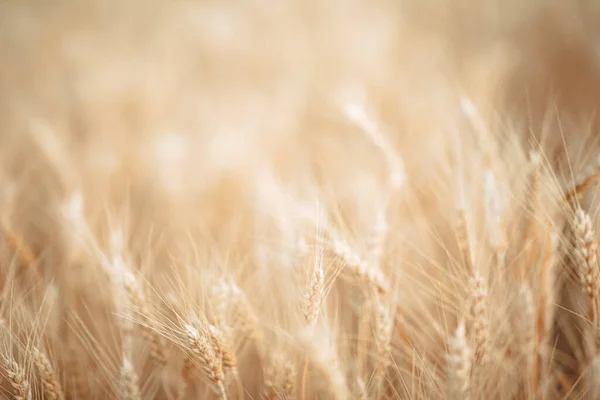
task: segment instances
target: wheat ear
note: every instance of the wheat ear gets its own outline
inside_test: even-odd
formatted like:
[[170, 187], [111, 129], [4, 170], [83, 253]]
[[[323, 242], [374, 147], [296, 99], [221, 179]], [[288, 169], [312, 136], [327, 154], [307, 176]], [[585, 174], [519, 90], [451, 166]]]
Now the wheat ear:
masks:
[[393, 324], [394, 320], [390, 312], [382, 303], [380, 299], [375, 300], [375, 323], [374, 340], [377, 360], [373, 380], [377, 392], [378, 394], [384, 380], [387, 367], [389, 366], [390, 361]]
[[296, 373], [295, 365], [283, 356], [283, 354], [278, 352], [273, 355], [267, 368], [265, 368], [264, 377], [265, 388], [264, 397], [268, 399], [282, 399], [291, 400], [295, 399], [296, 383], [297, 374]]
[[374, 289], [379, 294], [386, 294], [389, 290], [388, 282], [378, 265], [370, 265], [364, 260], [359, 257], [350, 247], [347, 243], [339, 240], [334, 240], [331, 248], [334, 254], [342, 260], [344, 264], [344, 267], [343, 271], [355, 281], [363, 283], [370, 289]]
[[132, 364], [127, 357], [124, 356], [119, 375], [119, 395], [122, 400], [141, 400], [142, 398], [139, 387], [139, 383], [138, 377]]
[[223, 383], [224, 377], [221, 363], [214, 349], [205, 334], [201, 334], [196, 328], [189, 324], [185, 324], [184, 329], [188, 344], [188, 348], [190, 351], [194, 362], [199, 362], [203, 372], [206, 377], [213, 385], [216, 389], [219, 395], [221, 400], [227, 400], [227, 394]]
[[32, 392], [30, 384], [26, 376], [25, 372], [11, 356], [10, 358], [4, 358], [3, 363], [7, 378], [14, 390], [13, 394], [15, 400], [32, 400]]
[[480, 362], [485, 363], [488, 351], [487, 347], [489, 335], [489, 318], [487, 304], [488, 291], [487, 286], [479, 270], [475, 269], [469, 283], [470, 297], [467, 308], [471, 319], [470, 334], [473, 343], [473, 347], [475, 352], [474, 359], [476, 363]]
[[448, 380], [448, 394], [450, 399], [469, 399], [471, 364], [472, 352], [467, 341], [464, 322], [460, 322], [454, 334], [448, 340], [447, 364]]
[[45, 354], [35, 347], [32, 350], [32, 357], [33, 363], [37, 370], [40, 376], [45, 396], [52, 400], [64, 400], [64, 395], [61, 384], [57, 378], [54, 368]]
[[598, 247], [590, 216], [582, 210], [578, 209], [575, 214], [574, 223], [574, 233], [576, 264], [576, 268], [578, 279], [583, 291], [589, 299], [590, 306], [588, 310], [588, 315], [595, 329], [597, 316], [596, 313], [597, 293], [599, 286], [599, 277], [597, 253]]
[[[307, 289], [304, 295], [302, 306], [303, 313], [307, 324], [310, 328], [315, 324], [323, 301], [325, 296], [325, 283], [323, 267], [323, 260], [322, 247], [320, 247], [315, 259], [313, 272]], [[301, 378], [300, 395], [302, 400], [304, 400], [306, 381], [308, 370], [308, 355], [304, 360], [303, 368]]]
[[223, 368], [230, 371], [233, 376], [237, 386], [238, 395], [241, 400], [244, 396], [244, 389], [239, 375], [238, 366], [238, 361], [237, 356], [233, 348], [231, 340], [229, 336], [224, 329], [220, 329], [213, 325], [209, 325], [209, 334], [213, 347], [218, 358], [219, 358]]
[[325, 296], [325, 282], [322, 259], [322, 255], [317, 255], [312, 275], [307, 289], [304, 295], [302, 306], [303, 313], [307, 324], [312, 325], [316, 322]]

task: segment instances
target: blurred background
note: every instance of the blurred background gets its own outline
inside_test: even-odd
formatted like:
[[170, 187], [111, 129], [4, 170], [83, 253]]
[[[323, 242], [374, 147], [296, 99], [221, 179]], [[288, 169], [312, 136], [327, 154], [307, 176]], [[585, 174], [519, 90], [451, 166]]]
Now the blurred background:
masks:
[[[484, 130], [512, 142], [517, 136], [526, 149], [543, 143], [549, 157], [559, 159], [566, 149], [560, 135], [587, 136], [586, 147], [570, 142], [584, 165], [596, 144], [596, 109], [600, 99], [599, 51], [600, 3], [594, 1], [486, 0], [480, 2], [436, 0], [220, 1], [163, 0], [0, 1], [0, 154], [6, 189], [11, 181], [39, 193], [29, 196], [31, 201], [62, 198], [76, 187], [82, 187], [95, 199], [98, 195], [119, 197], [135, 181], [146, 199], [155, 188], [183, 198], [223, 184], [227, 177], [248, 182], [273, 174], [278, 181], [324, 178], [323, 172], [339, 185], [359, 180], [365, 165], [377, 170], [378, 155], [344, 112], [345, 104], [359, 104], [378, 125], [408, 167], [425, 180], [431, 163], [457, 162], [456, 155], [448, 156], [448, 149], [477, 140], [473, 132]], [[464, 112], [476, 108], [478, 122]], [[348, 185], [349, 195], [356, 196], [356, 185]], [[373, 186], [363, 182], [366, 193]]]

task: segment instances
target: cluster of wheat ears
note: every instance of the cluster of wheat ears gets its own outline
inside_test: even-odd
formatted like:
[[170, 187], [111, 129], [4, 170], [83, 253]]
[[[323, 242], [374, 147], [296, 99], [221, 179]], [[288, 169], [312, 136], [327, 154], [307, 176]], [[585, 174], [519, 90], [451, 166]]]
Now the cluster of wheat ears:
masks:
[[600, 291], [597, 196], [600, 170], [594, 112], [600, 87], [590, 31], [579, 29], [595, 13], [593, 3], [506, 2], [507, 8], [439, 1], [203, 1], [59, 1], [47, 3], [32, 1], [0, 3], [0, 301], [0, 399], [421, 399], [598, 398], [600, 394]]

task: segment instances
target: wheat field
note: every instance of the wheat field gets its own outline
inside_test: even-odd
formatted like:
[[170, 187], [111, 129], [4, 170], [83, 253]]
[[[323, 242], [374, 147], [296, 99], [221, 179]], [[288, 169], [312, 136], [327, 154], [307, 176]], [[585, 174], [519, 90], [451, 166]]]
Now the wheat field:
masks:
[[0, 397], [7, 399], [230, 399], [596, 399], [600, 398], [600, 282], [598, 254], [600, 155], [600, 3], [593, 0], [303, 0], [0, 0]]

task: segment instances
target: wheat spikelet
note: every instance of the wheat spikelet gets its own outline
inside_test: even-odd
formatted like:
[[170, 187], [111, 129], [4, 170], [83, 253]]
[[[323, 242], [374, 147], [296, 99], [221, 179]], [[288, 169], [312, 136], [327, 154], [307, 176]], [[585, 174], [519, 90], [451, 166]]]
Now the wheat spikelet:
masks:
[[277, 390], [278, 370], [276, 367], [275, 363], [272, 359], [271, 361], [263, 370], [263, 376], [265, 389], [263, 391], [263, 397], [267, 399], [274, 399], [279, 397]]
[[230, 371], [234, 378], [238, 386], [238, 395], [243, 399], [243, 387], [238, 370], [238, 361], [237, 356], [232, 346], [231, 340], [228, 334], [223, 329], [219, 329], [213, 325], [209, 325], [208, 330], [212, 345], [218, 358], [219, 358], [223, 369]]
[[123, 357], [123, 362], [120, 369], [119, 376], [119, 395], [122, 400], [141, 400], [142, 398], [139, 387], [138, 377], [133, 366], [127, 357]]
[[464, 323], [460, 322], [453, 336], [448, 339], [447, 363], [448, 381], [448, 393], [451, 399], [469, 399], [470, 380], [472, 351], [469, 346], [466, 336], [466, 332]]
[[377, 265], [369, 265], [355, 253], [351, 249], [347, 243], [339, 240], [333, 240], [332, 250], [335, 255], [341, 258], [344, 263], [344, 272], [350, 276], [354, 281], [366, 284], [369, 289], [373, 289], [380, 294], [386, 294], [390, 288], [384, 275]]
[[489, 334], [489, 320], [487, 304], [487, 286], [480, 272], [476, 269], [469, 281], [469, 285], [470, 296], [467, 308], [470, 319], [470, 334], [473, 344], [475, 362], [485, 362], [485, 358], [488, 352], [487, 345]]
[[263, 395], [265, 398], [272, 399], [284, 399], [291, 400], [295, 399], [296, 389], [296, 379], [297, 377], [294, 363], [290, 362], [281, 352], [275, 352], [272, 356], [264, 371], [264, 379], [265, 389]]
[[55, 400], [60, 400], [64, 399], [64, 396], [61, 384], [58, 380], [53, 367], [46, 355], [36, 348], [32, 348], [32, 360], [41, 378], [42, 383], [45, 395], [50, 399]]
[[233, 369], [237, 368], [238, 362], [237, 357], [231, 346], [231, 342], [228, 338], [226, 334], [220, 329], [213, 325], [210, 325], [208, 329], [212, 344], [218, 357], [220, 356], [223, 367]]
[[224, 377], [221, 363], [217, 356], [215, 350], [211, 345], [205, 334], [201, 334], [196, 328], [188, 324], [184, 324], [184, 330], [187, 340], [187, 344], [193, 358], [192, 360], [199, 363], [203, 372], [206, 377], [213, 385], [219, 394], [221, 399], [226, 400], [227, 396], [223, 383]]
[[307, 289], [304, 295], [302, 306], [303, 313], [307, 324], [312, 325], [315, 323], [318, 317], [321, 306], [325, 296], [325, 281], [321, 255], [318, 255], [315, 263], [313, 272]]
[[375, 306], [375, 319], [375, 325], [374, 338], [375, 346], [376, 366], [373, 380], [375, 388], [379, 391], [382, 383], [385, 377], [385, 372], [390, 363], [391, 345], [393, 326], [394, 319], [389, 311], [379, 298], [374, 302]]
[[13, 388], [14, 400], [33, 400], [31, 387], [25, 372], [13, 358], [4, 358], [3, 361], [6, 376]]
[[598, 247], [590, 216], [580, 209], [575, 212], [574, 225], [574, 232], [576, 264], [577, 276], [584, 293], [589, 297], [592, 307], [596, 305], [597, 292], [599, 288], [597, 251]]
[[281, 387], [282, 387], [285, 398], [289, 400], [294, 400], [296, 395], [296, 385], [297, 377], [296, 368], [293, 362], [289, 360], [284, 360], [279, 364], [282, 365], [281, 370], [283, 371], [283, 375]]

